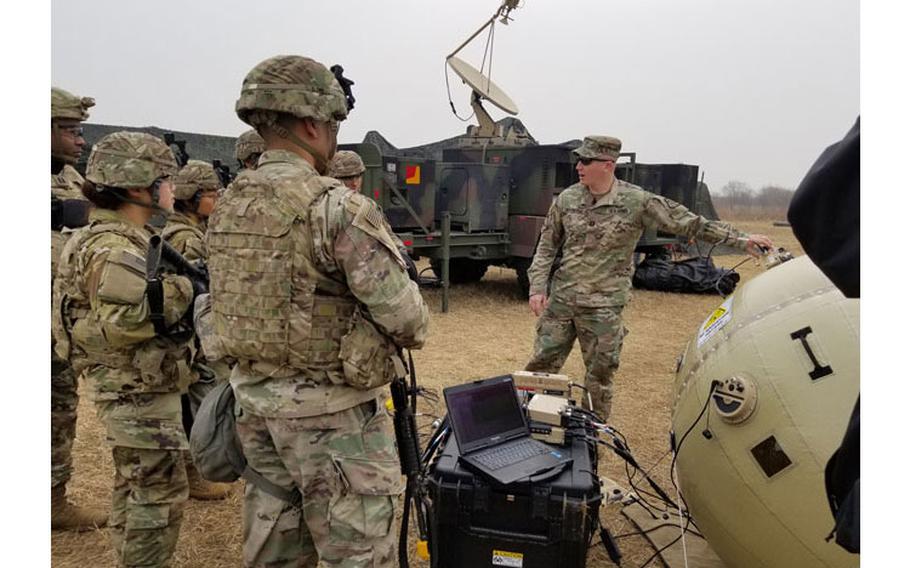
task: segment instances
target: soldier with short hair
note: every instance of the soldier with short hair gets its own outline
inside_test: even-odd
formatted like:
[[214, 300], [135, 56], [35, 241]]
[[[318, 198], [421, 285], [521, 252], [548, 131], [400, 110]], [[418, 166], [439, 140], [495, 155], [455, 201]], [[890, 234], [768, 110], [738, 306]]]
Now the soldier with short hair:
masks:
[[[549, 210], [528, 275], [530, 280], [529, 304], [533, 313], [539, 317], [532, 356], [525, 370], [558, 373], [578, 338], [586, 368], [585, 385], [592, 398], [593, 410], [605, 420], [611, 416], [613, 376], [617, 370], [625, 329], [622, 323], [622, 311], [630, 297], [634, 249], [644, 230], [650, 227], [694, 239], [734, 246], [756, 256], [773, 245], [765, 235], [748, 235], [723, 222], [709, 220], [690, 211], [678, 203], [616, 178], [614, 174], [621, 147], [620, 139], [607, 136], [587, 136], [580, 147], [574, 150], [579, 181], [559, 194]], [[551, 267], [561, 251], [562, 259], [550, 280]]]
[[168, 566], [175, 549], [188, 489], [182, 451], [189, 448], [181, 420], [180, 396], [196, 378], [192, 370], [192, 336], [180, 325], [199, 290], [187, 277], [172, 275], [146, 280], [146, 254], [154, 229], [147, 224], [156, 211], [172, 211], [173, 189], [171, 178], [178, 170], [173, 153], [161, 139], [139, 132], [115, 132], [96, 142], [88, 161], [83, 193], [95, 206], [88, 225], [78, 230], [64, 247], [54, 293], [53, 329], [58, 357], [68, 359], [92, 392], [93, 402], [111, 448], [115, 472], [109, 532], [121, 566]]
[[245, 77], [236, 107], [237, 115], [261, 134], [267, 145], [256, 170], [244, 170], [226, 191], [210, 221], [206, 239], [209, 256], [213, 325], [225, 352], [238, 360], [230, 378], [237, 400], [237, 433], [250, 467], [272, 483], [300, 495], [301, 500], [285, 501], [248, 482], [244, 503], [244, 567], [347, 566], [391, 566], [395, 564], [395, 503], [403, 485], [390, 419], [381, 402], [383, 391], [400, 365], [399, 349], [422, 347], [427, 333], [428, 311], [372, 201], [324, 175], [336, 148], [339, 122], [347, 117], [346, 99], [333, 74], [320, 63], [302, 56], [276, 56], [259, 63]]
[[235, 143], [235, 157], [238, 161], [241, 169], [256, 169], [260, 155], [265, 151], [265, 143], [261, 136], [257, 133], [254, 128], [245, 132], [238, 137]]
[[[82, 123], [89, 117], [87, 110], [96, 104], [91, 97], [80, 97], [57, 87], [51, 87], [51, 198], [52, 202], [51, 273], [52, 286], [61, 252], [72, 230], [86, 224], [90, 204], [81, 193], [83, 178], [74, 167], [81, 155], [85, 141], [82, 134]], [[72, 448], [75, 436], [78, 404], [77, 378], [68, 360], [56, 356], [54, 341], [52, 337], [51, 410], [51, 519], [52, 529], [85, 530], [103, 526], [107, 521], [106, 511], [73, 505], [66, 497], [66, 485], [72, 475]]]
[[[169, 215], [160, 236], [189, 261], [206, 261], [204, 240], [207, 220], [213, 211], [219, 194], [223, 187], [222, 182], [211, 163], [190, 159], [179, 171], [174, 179], [174, 212]], [[226, 380], [229, 373], [229, 367], [221, 361], [209, 364], [199, 349], [195, 357], [193, 366], [200, 378], [188, 387], [188, 391], [181, 396], [184, 429], [188, 437], [196, 414], [204, 396], [214, 388], [216, 379]], [[231, 492], [231, 485], [223, 483], [213, 483], [202, 478], [187, 451], [185, 456], [190, 498], [204, 500], [222, 499]]]

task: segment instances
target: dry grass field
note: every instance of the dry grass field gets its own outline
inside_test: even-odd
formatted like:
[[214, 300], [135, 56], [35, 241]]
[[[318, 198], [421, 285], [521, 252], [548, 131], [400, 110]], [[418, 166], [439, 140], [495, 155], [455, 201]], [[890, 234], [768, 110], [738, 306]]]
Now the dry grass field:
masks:
[[[514, 271], [492, 267], [480, 283], [452, 288], [449, 313], [441, 314], [441, 291], [432, 289], [423, 292], [432, 312], [430, 340], [424, 349], [413, 354], [421, 385], [436, 390], [473, 379], [503, 374], [524, 367], [532, 345], [535, 321], [517, 287]], [[718, 297], [636, 291], [624, 317], [628, 330], [616, 383], [612, 424], [625, 434], [639, 463], [648, 468], [667, 452], [670, 421], [670, 399], [675, 361], [698, 326], [722, 300]], [[240, 566], [242, 489], [239, 484], [229, 499], [219, 502], [190, 501], [186, 509], [174, 566], [216, 568]], [[69, 490], [78, 502], [108, 506], [113, 474], [110, 453], [91, 404], [84, 397], [80, 405], [75, 455], [75, 475]], [[81, 534], [53, 532], [51, 538], [53, 566], [61, 568], [105, 567], [117, 565], [105, 529]], [[743, 230], [769, 235], [777, 246], [782, 246], [797, 255], [803, 253], [788, 227], [774, 227], [770, 220], [742, 221], [735, 223]], [[624, 557], [623, 566], [639, 566], [654, 552], [642, 537], [634, 536], [619, 541]], [[635, 530], [620, 514], [618, 505], [602, 508], [601, 520], [615, 535]], [[601, 453], [600, 474], [626, 484], [621, 460], [612, 454]], [[581, 380], [585, 371], [577, 346], [562, 372]], [[588, 565], [595, 568], [613, 566], [599, 545], [590, 551]], [[672, 490], [668, 476], [669, 459], [664, 459], [651, 475], [667, 490]], [[745, 282], [765, 269], [750, 259], [737, 269]], [[732, 267], [746, 257], [737, 255], [714, 257], [717, 266]], [[419, 410], [432, 412], [426, 404]]]

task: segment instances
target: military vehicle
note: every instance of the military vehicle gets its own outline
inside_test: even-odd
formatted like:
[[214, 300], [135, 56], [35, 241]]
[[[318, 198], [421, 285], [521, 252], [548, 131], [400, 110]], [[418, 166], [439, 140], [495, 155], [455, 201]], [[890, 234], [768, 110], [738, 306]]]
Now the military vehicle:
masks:
[[[518, 0], [503, 0], [495, 14], [447, 57], [447, 74], [450, 68], [471, 90], [470, 105], [478, 124], [469, 126], [465, 135], [420, 147], [399, 150], [377, 133], [368, 133], [363, 143], [340, 146], [358, 153], [366, 165], [363, 190], [381, 204], [394, 230], [411, 251], [414, 258], [427, 257], [435, 274], [445, 283], [462, 283], [480, 280], [491, 265], [515, 269], [523, 293], [527, 294], [529, 285], [527, 274], [547, 212], [556, 194], [578, 181], [571, 150], [581, 145], [579, 140], [553, 145], [539, 145], [519, 120], [510, 118], [496, 123], [483, 106], [485, 100], [510, 115], [518, 115], [518, 105], [484, 71], [484, 62], [479, 70], [456, 55], [485, 29], [490, 30], [486, 48], [492, 52], [492, 31], [497, 22], [508, 24], [511, 12], [518, 7]], [[698, 179], [698, 166], [683, 164], [639, 164], [634, 153], [624, 153], [617, 167], [617, 176], [657, 194], [664, 195], [712, 219], [717, 219], [706, 188]], [[650, 231], [639, 242], [638, 252], [653, 253], [681, 241], [676, 236]]]
[[[381, 205], [392, 227], [416, 258], [427, 257], [437, 276], [442, 277], [442, 265], [446, 255], [450, 259], [449, 280], [456, 284], [480, 280], [490, 265], [514, 269], [525, 293], [528, 287], [527, 273], [545, 217], [555, 195], [578, 180], [571, 152], [578, 144], [573, 142], [551, 145], [525, 144], [518, 146], [505, 145], [476, 148], [466, 145], [459, 147], [457, 138], [451, 146], [427, 154], [439, 153], [440, 159], [423, 157], [416, 148], [398, 152], [394, 147], [384, 153], [376, 143], [342, 144], [340, 148], [357, 152], [365, 163], [363, 191]], [[698, 181], [698, 166], [683, 164], [644, 164], [637, 161], [636, 153], [624, 153], [617, 168], [618, 177], [675, 200], [700, 213], [716, 219], [706, 188]], [[680, 242], [679, 237], [650, 230], [641, 238], [638, 252], [653, 253]], [[449, 225], [447, 236], [443, 236], [447, 216]]]

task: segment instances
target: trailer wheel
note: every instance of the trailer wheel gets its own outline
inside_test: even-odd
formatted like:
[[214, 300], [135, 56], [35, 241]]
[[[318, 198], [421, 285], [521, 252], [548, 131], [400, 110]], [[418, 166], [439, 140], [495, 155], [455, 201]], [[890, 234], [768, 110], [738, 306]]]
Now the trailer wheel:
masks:
[[[449, 260], [449, 279], [451, 284], [460, 284], [476, 282], [480, 281], [485, 274], [489, 265], [487, 261], [464, 258], [454, 258]], [[438, 259], [433, 259], [430, 264], [434, 273], [441, 282], [442, 279], [442, 260]]]

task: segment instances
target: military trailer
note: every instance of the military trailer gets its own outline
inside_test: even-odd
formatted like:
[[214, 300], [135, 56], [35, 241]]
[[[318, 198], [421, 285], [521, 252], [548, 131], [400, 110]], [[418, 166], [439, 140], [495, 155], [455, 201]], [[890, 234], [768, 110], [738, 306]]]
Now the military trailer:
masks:
[[[446, 258], [449, 266], [448, 281], [454, 284], [479, 281], [490, 265], [514, 269], [523, 292], [528, 292], [529, 283], [527, 274], [545, 218], [554, 197], [578, 180], [571, 151], [575, 146], [570, 144], [477, 148], [469, 147], [443, 149], [441, 160], [417, 156], [384, 155], [376, 144], [365, 143], [340, 145], [341, 149], [357, 152], [363, 159], [366, 169], [362, 191], [381, 205], [393, 229], [416, 258], [428, 258], [435, 274], [442, 280]], [[635, 153], [623, 153], [617, 166], [617, 177], [674, 200], [707, 217], [717, 219], [707, 189], [698, 179], [698, 166], [683, 164], [645, 164], [637, 162]], [[649, 229], [638, 244], [637, 251], [646, 254], [659, 252], [682, 241], [676, 236]]]

